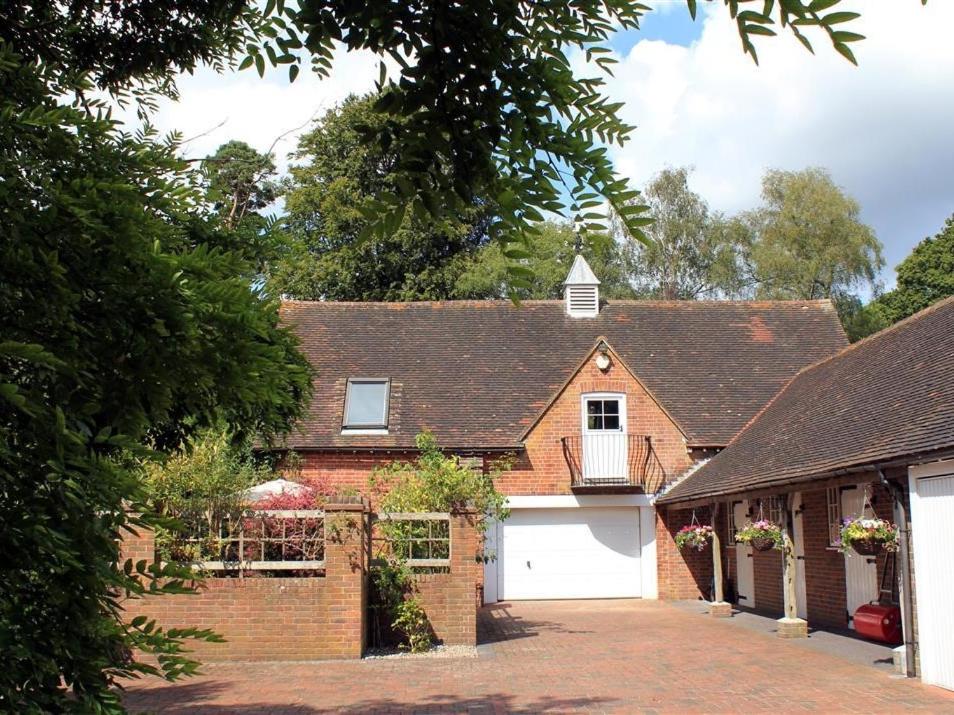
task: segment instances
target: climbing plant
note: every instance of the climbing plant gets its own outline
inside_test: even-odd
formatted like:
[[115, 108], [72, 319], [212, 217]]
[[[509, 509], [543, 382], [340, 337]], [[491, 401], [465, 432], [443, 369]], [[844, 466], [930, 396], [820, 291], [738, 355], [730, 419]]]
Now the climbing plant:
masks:
[[[371, 490], [381, 512], [451, 512], [464, 508], [473, 508], [477, 513], [476, 528], [483, 534], [489, 519], [504, 520], [509, 514], [504, 497], [495, 487], [494, 480], [512, 466], [511, 458], [503, 458], [492, 463], [489, 470], [472, 467], [457, 456], [443, 453], [433, 433], [424, 431], [416, 437], [419, 456], [411, 462], [395, 462], [375, 470], [370, 477]], [[372, 570], [373, 595], [372, 612], [375, 618], [375, 636], [380, 640], [383, 635], [380, 619], [383, 614], [390, 618], [390, 628], [403, 636], [405, 646], [415, 652], [427, 649], [432, 643], [433, 635], [416, 590], [413, 571], [407, 560], [415, 555], [411, 545], [434, 538], [433, 522], [425, 520], [383, 520], [377, 524], [383, 543], [378, 562]], [[473, 558], [483, 558], [483, 548]], [[449, 550], [438, 555], [449, 558]], [[445, 534], [439, 531], [438, 543]], [[446, 527], [446, 522], [436, 522]], [[450, 533], [446, 533], [448, 545]]]

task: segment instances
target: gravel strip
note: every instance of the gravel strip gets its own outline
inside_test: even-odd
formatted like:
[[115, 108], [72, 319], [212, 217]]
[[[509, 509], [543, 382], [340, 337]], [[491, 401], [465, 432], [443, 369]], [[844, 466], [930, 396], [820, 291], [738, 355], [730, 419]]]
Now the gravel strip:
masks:
[[442, 658], [476, 658], [478, 654], [476, 647], [463, 645], [448, 646], [442, 645], [437, 645], [424, 652], [418, 653], [413, 653], [396, 649], [376, 648], [367, 650], [364, 656], [365, 660], [392, 659], [419, 659]]

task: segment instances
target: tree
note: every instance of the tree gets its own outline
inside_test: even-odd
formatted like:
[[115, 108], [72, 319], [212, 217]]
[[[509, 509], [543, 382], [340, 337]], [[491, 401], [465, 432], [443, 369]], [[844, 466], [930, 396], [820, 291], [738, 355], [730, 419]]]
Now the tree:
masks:
[[[458, 278], [454, 289], [453, 298], [490, 298], [547, 299], [562, 298], [563, 286], [577, 251], [578, 238], [570, 224], [547, 221], [534, 227], [535, 231], [529, 236], [528, 256], [517, 264], [528, 271], [528, 285], [514, 289], [509, 280], [511, 261], [504, 254], [501, 244], [493, 243], [481, 249]], [[626, 257], [617, 241], [608, 233], [591, 236], [590, 240], [581, 246], [582, 252], [601, 282], [601, 295], [610, 298], [630, 298], [635, 296], [628, 280], [629, 269]]]
[[883, 265], [881, 246], [872, 229], [861, 221], [859, 204], [837, 186], [825, 170], [813, 168], [800, 171], [769, 170], [764, 176], [762, 187], [763, 206], [740, 217], [749, 232], [745, 248], [748, 277], [756, 297], [771, 299], [803, 299], [837, 298], [854, 294], [855, 290], [863, 286], [874, 286], [877, 274]]
[[835, 306], [841, 322], [849, 341], [854, 342], [884, 328], [888, 324], [876, 308], [875, 303], [864, 304], [860, 297], [853, 295], [840, 295], [834, 299]]
[[740, 290], [739, 243], [735, 224], [710, 211], [705, 201], [688, 187], [689, 168], [663, 169], [644, 190], [641, 197], [649, 206], [654, 223], [645, 228], [650, 244], [630, 242], [632, 277], [636, 290], [640, 295], [670, 300], [681, 299], [714, 298], [733, 295]]
[[936, 236], [923, 239], [897, 267], [897, 284], [895, 289], [877, 297], [865, 306], [856, 306], [846, 327], [849, 337], [854, 340], [867, 336], [932, 305], [939, 300], [954, 294], [954, 215], [946, 220], [943, 228]]
[[[195, 48], [191, 33], [218, 32], [199, 20], [188, 30], [168, 26], [154, 47], [148, 30], [124, 54], [115, 51], [127, 27], [107, 15], [102, 25], [85, 23], [90, 6], [77, 6], [75, 18], [41, 7], [35, 19], [6, 4], [0, 37], [0, 208], [4, 226], [0, 260], [0, 546], [5, 568], [0, 583], [0, 708], [17, 712], [93, 712], [122, 709], [111, 684], [121, 676], [155, 672], [171, 678], [194, 672], [196, 664], [182, 656], [183, 637], [215, 637], [198, 629], [168, 630], [143, 621], [124, 622], [120, 602], [128, 595], [182, 591], [184, 573], [174, 567], [147, 568], [146, 563], [119, 562], [117, 539], [127, 528], [155, 524], [139, 484], [138, 462], [181, 444], [195, 431], [220, 422], [237, 434], [261, 434], [265, 440], [291, 427], [310, 388], [310, 371], [292, 333], [279, 325], [276, 302], [255, 294], [247, 277], [253, 269], [241, 254], [226, 249], [230, 239], [206, 213], [196, 175], [176, 156], [177, 146], [147, 132], [132, 136], [119, 131], [100, 100], [89, 99], [96, 82], [120, 88], [135, 77], [151, 83], [166, 65], [149, 53], [166, 53], [179, 32], [186, 36], [173, 64], [221, 52], [221, 40]], [[78, 43], [85, 36], [101, 44], [63, 50], [77, 68], [62, 66], [44, 42]], [[160, 655], [157, 667], [130, 656], [138, 650]], [[130, 14], [148, 10], [146, 3], [127, 8]], [[78, 68], [97, 72], [88, 78], [73, 71]], [[127, 508], [144, 512], [140, 518], [127, 515]], [[127, 71], [142, 64], [141, 76]], [[109, 4], [122, 14], [127, 5]]]
[[[338, 42], [348, 49], [369, 51], [400, 66], [397, 77], [389, 77], [383, 60], [375, 109], [385, 120], [363, 132], [366, 139], [398, 158], [391, 170], [403, 180], [360, 208], [369, 219], [368, 230], [383, 236], [395, 233], [409, 212], [417, 218], [451, 216], [471, 206], [475, 196], [494, 204], [497, 217], [489, 229], [516, 261], [523, 257], [518, 244], [529, 244], [533, 225], [547, 212], [570, 212], [588, 234], [606, 231], [600, 206], [608, 201], [632, 236], [642, 241], [641, 228], [649, 222], [642, 204], [630, 202], [636, 195], [615, 172], [604, 144], [625, 144], [631, 129], [616, 116], [621, 105], [602, 95], [603, 78], [574, 74], [571, 51], [607, 73], [615, 61], [607, 44], [614, 30], [636, 28], [649, 6], [624, 0], [583, 0], [574, 3], [442, 2], [395, 3], [382, 0], [360, 3], [326, 3], [319, 0], [303, 0], [297, 3], [267, 3], [262, 15], [269, 26], [259, 43], [250, 43], [242, 67], [264, 72], [266, 63], [288, 66], [291, 79], [307, 61], [321, 74], [328, 74]], [[791, 33], [811, 49], [805, 30], [811, 26], [827, 36], [836, 50], [854, 63], [849, 44], [863, 37], [847, 30], [858, 13], [837, 12], [838, 0], [822, 2], [723, 0], [737, 24], [744, 51], [756, 59], [753, 37], [775, 34], [774, 26]], [[513, 271], [510, 278], [517, 287], [530, 288], [524, 272]], [[691, 14], [695, 16], [697, 0], [686, 0]]]
[[352, 96], [324, 115], [312, 130], [301, 137], [295, 158], [304, 163], [292, 167], [286, 198], [286, 227], [293, 240], [285, 257], [270, 266], [269, 291], [301, 299], [406, 301], [449, 298], [457, 279], [471, 255], [488, 242], [487, 230], [489, 219], [486, 210], [478, 200], [456, 212], [445, 212], [440, 218], [407, 216], [386, 235], [362, 235], [369, 222], [359, 208], [372, 198], [397, 189], [404, 179], [393, 170], [400, 161], [395, 149], [367, 143], [360, 127], [384, 125], [385, 118], [373, 110], [374, 96]]
[[877, 310], [888, 324], [892, 323], [914, 314], [943, 298], [954, 295], [954, 215], [945, 220], [944, 228], [936, 236], [926, 238], [917, 245], [910, 255], [903, 260], [897, 269], [897, 286], [874, 301]]
[[204, 167], [208, 177], [208, 196], [228, 229], [234, 229], [247, 214], [257, 212], [274, 202], [278, 196], [278, 185], [270, 178], [276, 175], [276, 167], [270, 156], [258, 152], [245, 142], [233, 140], [221, 145], [214, 154], [206, 158]]

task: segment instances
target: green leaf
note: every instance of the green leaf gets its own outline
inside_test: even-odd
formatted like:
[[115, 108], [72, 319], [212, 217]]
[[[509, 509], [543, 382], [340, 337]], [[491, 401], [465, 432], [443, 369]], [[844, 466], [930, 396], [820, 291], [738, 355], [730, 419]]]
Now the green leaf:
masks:
[[861, 17], [860, 13], [852, 12], [836, 12], [824, 16], [821, 21], [823, 25], [828, 26], [851, 21]]
[[853, 64], [856, 65], [858, 64], [856, 59], [853, 53], [850, 48], [846, 45], [841, 43], [837, 43], [833, 46], [836, 50]]

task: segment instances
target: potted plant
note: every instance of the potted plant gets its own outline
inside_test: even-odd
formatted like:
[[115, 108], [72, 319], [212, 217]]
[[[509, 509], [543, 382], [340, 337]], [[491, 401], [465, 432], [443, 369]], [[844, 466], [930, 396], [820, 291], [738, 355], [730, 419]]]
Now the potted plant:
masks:
[[748, 544], [758, 551], [766, 551], [772, 549], [780, 549], [783, 542], [781, 527], [773, 522], [763, 519], [754, 522], [750, 522], [736, 533], [736, 541]]
[[897, 551], [899, 547], [897, 526], [884, 519], [859, 517], [857, 518], [844, 518], [840, 534], [841, 550], [846, 552], [852, 550], [861, 555], [871, 556], [879, 553], [882, 549], [888, 551]]
[[703, 550], [709, 542], [712, 536], [712, 527], [708, 525], [690, 524], [682, 527], [676, 534], [674, 538], [676, 544], [679, 549], [693, 548], [699, 551]]

